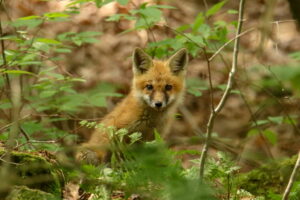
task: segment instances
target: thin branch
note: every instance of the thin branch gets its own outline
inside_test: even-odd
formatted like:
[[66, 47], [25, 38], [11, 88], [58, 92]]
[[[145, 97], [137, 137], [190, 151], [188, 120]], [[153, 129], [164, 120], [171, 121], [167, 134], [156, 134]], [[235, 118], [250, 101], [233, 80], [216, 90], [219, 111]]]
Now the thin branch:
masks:
[[51, 144], [55, 144], [59, 142], [56, 140], [48, 140], [44, 141], [32, 140], [28, 140], [27, 142], [20, 144], [13, 148], [16, 149], [17, 149], [23, 146], [28, 145], [32, 145], [32, 143], [40, 143]]
[[[0, 40], [1, 48], [1, 53], [3, 62], [4, 63], [0, 66], [6, 69], [8, 66], [7, 67], [7, 62], [5, 52], [5, 47], [4, 40], [2, 39]], [[5, 79], [6, 83], [6, 87], [4, 89], [6, 95], [9, 100], [11, 100], [11, 97], [9, 91], [11, 87], [10, 82], [10, 81], [9, 77], [7, 73], [3, 73], [5, 74], [3, 75]], [[2, 28], [2, 22], [0, 18], [0, 37], [3, 37], [4, 36]], [[1, 3], [0, 5], [2, 5]]]
[[[1, 53], [3, 62], [2, 66], [6, 67], [7, 62], [5, 54], [5, 48], [4, 41], [2, 38], [0, 42], [1, 44]], [[0, 37], [3, 37], [4, 36], [2, 28], [2, 23], [0, 19]]]
[[210, 97], [211, 103], [210, 101], [211, 112], [214, 112], [215, 108], [214, 107], [214, 102], [213, 87], [212, 81], [211, 68], [210, 61], [207, 54], [206, 48], [203, 48], [204, 56], [207, 62], [208, 74], [209, 83]]
[[299, 170], [300, 166], [300, 150], [298, 153], [298, 157], [293, 170], [287, 186], [284, 193], [282, 200], [287, 200], [289, 199], [289, 195], [292, 188], [292, 186], [296, 178], [297, 171]]
[[[232, 42], [238, 37], [241, 37], [257, 29], [257, 27], [253, 27], [248, 29], [243, 32], [242, 32], [238, 35], [237, 35], [233, 38], [228, 41], [219, 48], [209, 59], [209, 61], [212, 61], [214, 58], [216, 56], [227, 46]], [[274, 21], [269, 23], [274, 24], [277, 26], [281, 23], [291, 22], [295, 22], [295, 20], [283, 20], [279, 21]]]
[[20, 127], [20, 130], [22, 134], [25, 138], [26, 140], [33, 149], [36, 149], [34, 145], [29, 141], [31, 141], [30, 136], [26, 133], [22, 127]]
[[[204, 145], [200, 159], [200, 163], [199, 174], [201, 182], [203, 180], [204, 172], [204, 166], [206, 159], [210, 141], [211, 136], [214, 124], [214, 121], [219, 112], [221, 111], [224, 106], [229, 95], [232, 89], [234, 78], [235, 73], [236, 73], [238, 57], [239, 47], [239, 37], [236, 37], [234, 46], [233, 59], [231, 70], [229, 73], [229, 76], [226, 88], [224, 93], [219, 103], [215, 109], [214, 108], [214, 112], [211, 112], [207, 126], [206, 140]], [[237, 26], [236, 36], [238, 36], [241, 32], [243, 22], [243, 18], [244, 6], [245, 0], [240, 0], [239, 9], [238, 28]]]
[[[259, 137], [262, 139], [264, 147], [264, 149], [268, 155], [271, 159], [274, 159], [274, 156], [273, 156], [267, 141], [263, 135], [261, 128], [258, 124], [257, 121], [256, 117], [256, 113], [252, 111], [252, 110], [247, 100], [240, 87], [238, 86], [241, 85], [237, 83], [236, 86], [240, 93], [239, 93], [241, 98], [243, 101], [251, 117], [251, 119], [257, 129], [259, 133]], [[227, 70], [228, 69], [230, 68], [229, 63], [230, 62], [226, 62], [225, 58], [224, 58], [221, 53], [220, 56], [223, 62], [226, 66]], [[235, 80], [236, 82], [241, 80], [235, 79]], [[237, 160], [241, 159], [239, 155]], [[242, 147], [242, 149], [240, 151], [242, 152], [244, 148]], [[250, 82], [246, 84], [253, 84]], [[241, 145], [243, 146], [245, 145]]]
[[249, 32], [253, 32], [251, 31], [256, 30], [256, 28], [252, 27], [254, 28], [250, 28], [243, 32], [237, 35], [233, 38], [228, 41], [217, 50], [209, 59], [209, 61], [212, 61], [214, 57], [218, 55], [222, 50], [232, 42], [236, 40], [236, 39], [249, 33]]
[[251, 119], [253, 122], [255, 127], [258, 131], [259, 137], [262, 139], [265, 149], [266, 152], [271, 159], [274, 159], [274, 157], [271, 151], [267, 141], [263, 134], [263, 130], [262, 132], [261, 128], [257, 122], [257, 118], [256, 120], [255, 115], [252, 110], [247, 100], [246, 99], [245, 95], [244, 95], [238, 85], [237, 83], [237, 87], [240, 92], [240, 96], [244, 103], [251, 117]]

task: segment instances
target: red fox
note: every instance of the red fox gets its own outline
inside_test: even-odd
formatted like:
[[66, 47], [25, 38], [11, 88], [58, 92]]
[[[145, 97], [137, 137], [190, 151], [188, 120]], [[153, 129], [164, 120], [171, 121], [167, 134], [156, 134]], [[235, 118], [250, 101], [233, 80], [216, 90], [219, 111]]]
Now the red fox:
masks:
[[[107, 127], [112, 126], [117, 129], [126, 128], [129, 133], [138, 132], [142, 133], [143, 140], [149, 140], [153, 138], [153, 133], [155, 128], [161, 134], [168, 132], [176, 109], [183, 99], [185, 87], [185, 82], [186, 68], [188, 61], [188, 54], [186, 49], [179, 50], [166, 61], [154, 60], [140, 48], [136, 48], [133, 54], [133, 74], [134, 74], [131, 91], [123, 101], [117, 105], [113, 111], [103, 118], [103, 119], [100, 123]], [[97, 155], [98, 161], [103, 162], [106, 158], [108, 154], [108, 148], [110, 141], [108, 134], [104, 131], [96, 130], [92, 135], [89, 141], [81, 146], [85, 149], [88, 149], [96, 153], [93, 157]], [[91, 155], [84, 154], [86, 155], [81, 154], [81, 159], [93, 160], [95, 158], [87, 158]]]

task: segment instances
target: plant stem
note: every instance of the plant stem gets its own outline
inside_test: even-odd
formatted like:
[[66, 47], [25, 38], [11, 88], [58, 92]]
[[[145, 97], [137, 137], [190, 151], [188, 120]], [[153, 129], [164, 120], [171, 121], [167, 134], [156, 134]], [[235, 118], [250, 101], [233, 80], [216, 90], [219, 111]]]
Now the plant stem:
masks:
[[299, 171], [300, 165], [300, 150], [298, 153], [298, 157], [293, 170], [287, 186], [284, 193], [282, 200], [288, 200], [289, 198], [289, 194], [292, 188], [293, 183], [295, 180], [298, 169]]
[[239, 43], [240, 37], [237, 36], [240, 35], [242, 28], [243, 20], [243, 16], [245, 0], [240, 0], [239, 9], [238, 27], [237, 28], [234, 46], [233, 57], [232, 65], [227, 84], [225, 91], [218, 105], [217, 106], [211, 113], [207, 124], [206, 139], [202, 152], [200, 159], [200, 163], [199, 174], [200, 180], [203, 181], [204, 171], [204, 167], [206, 159], [210, 141], [215, 119], [218, 114], [222, 109], [224, 106], [233, 86], [234, 76], [236, 72], [237, 66], [239, 47]]

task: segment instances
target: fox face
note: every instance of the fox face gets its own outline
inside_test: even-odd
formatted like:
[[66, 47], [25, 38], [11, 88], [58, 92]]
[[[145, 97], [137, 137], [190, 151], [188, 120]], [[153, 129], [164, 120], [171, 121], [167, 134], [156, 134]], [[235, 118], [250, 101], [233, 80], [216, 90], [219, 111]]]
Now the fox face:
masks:
[[145, 103], [147, 105], [155, 110], [160, 111], [164, 110], [176, 102], [182, 99], [185, 86], [185, 80], [186, 68], [188, 61], [188, 54], [186, 49], [182, 49], [178, 51], [167, 60], [166, 61], [154, 60], [140, 48], [137, 48], [133, 54], [133, 71], [134, 75], [133, 82], [133, 89], [135, 96]]

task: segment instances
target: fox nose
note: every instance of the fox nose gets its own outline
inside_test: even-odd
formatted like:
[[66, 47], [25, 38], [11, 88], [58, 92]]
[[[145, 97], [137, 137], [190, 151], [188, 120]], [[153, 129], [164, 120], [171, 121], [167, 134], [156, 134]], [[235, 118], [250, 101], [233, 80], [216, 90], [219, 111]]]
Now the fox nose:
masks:
[[156, 102], [155, 105], [156, 108], [158, 108], [162, 107], [162, 102]]

